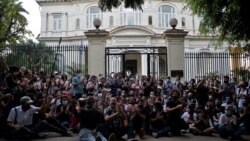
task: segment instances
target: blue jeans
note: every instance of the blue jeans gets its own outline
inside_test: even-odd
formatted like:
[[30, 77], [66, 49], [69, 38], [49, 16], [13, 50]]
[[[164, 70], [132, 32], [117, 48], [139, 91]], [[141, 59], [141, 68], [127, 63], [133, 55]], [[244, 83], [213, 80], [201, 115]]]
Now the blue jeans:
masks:
[[[91, 130], [84, 128], [80, 130], [79, 135], [80, 141], [96, 141], [96, 139], [93, 134]], [[100, 137], [102, 141], [107, 141], [107, 139], [99, 132], [97, 132], [97, 138], [99, 136]]]
[[224, 126], [220, 125], [219, 124], [218, 131], [221, 137], [227, 138], [229, 136], [233, 136], [231, 137], [237, 138], [241, 136], [245, 131], [246, 129], [244, 125], [245, 124], [241, 124], [237, 129], [228, 129]]
[[165, 127], [160, 129], [152, 128], [151, 127], [152, 131], [153, 132], [157, 133], [157, 137], [162, 137], [167, 136], [170, 131], [170, 127]]

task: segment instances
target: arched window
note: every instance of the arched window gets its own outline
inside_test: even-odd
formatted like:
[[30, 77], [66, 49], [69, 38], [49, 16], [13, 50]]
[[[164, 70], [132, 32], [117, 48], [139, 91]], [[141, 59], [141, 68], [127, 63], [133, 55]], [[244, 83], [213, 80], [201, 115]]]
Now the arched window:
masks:
[[185, 27], [186, 26], [186, 22], [185, 17], [182, 17], [181, 23], [182, 21], [181, 25], [182, 23], [182, 27]]
[[170, 19], [174, 17], [175, 9], [171, 6], [167, 5], [163, 5], [159, 7], [158, 11], [158, 15], [159, 21], [158, 19], [159, 23], [159, 27], [163, 28], [167, 28], [171, 26], [169, 26]]
[[114, 25], [114, 20], [113, 16], [110, 16], [109, 19], [109, 25], [112, 26]]
[[93, 22], [95, 18], [99, 18], [102, 22], [102, 16], [101, 11], [98, 6], [91, 6], [93, 7], [89, 7], [87, 10], [86, 15], [87, 16], [86, 19], [87, 19], [86, 23], [86, 27], [89, 28], [94, 28]]
[[75, 28], [78, 29], [80, 28], [80, 19], [78, 17], [75, 22]]
[[149, 16], [148, 19], [148, 24], [151, 25], [152, 25], [152, 16]]
[[141, 23], [141, 11], [137, 10], [136, 11], [130, 8], [125, 8], [121, 7], [120, 9], [121, 21], [121, 25], [140, 25]]

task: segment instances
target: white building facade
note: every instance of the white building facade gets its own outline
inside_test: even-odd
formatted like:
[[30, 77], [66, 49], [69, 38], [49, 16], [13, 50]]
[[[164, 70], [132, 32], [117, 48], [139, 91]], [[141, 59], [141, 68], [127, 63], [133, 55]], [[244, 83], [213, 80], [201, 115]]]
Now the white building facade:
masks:
[[[189, 10], [185, 8], [185, 0], [146, 0], [143, 6], [143, 11], [128, 9], [124, 8], [124, 5], [114, 9], [110, 12], [102, 12], [98, 7], [98, 0], [36, 0], [41, 8], [41, 32], [37, 40], [44, 42], [48, 45], [57, 45], [60, 37], [62, 37], [62, 44], [69, 45], [80, 45], [82, 39], [85, 44], [89, 44], [84, 32], [95, 29], [93, 22], [94, 18], [98, 18], [103, 22], [100, 28], [109, 32], [109, 36], [106, 41], [105, 46], [108, 47], [121, 48], [120, 52], [133, 51], [137, 52], [137, 54], [127, 54], [125, 58], [114, 56], [109, 56], [108, 68], [109, 72], [119, 72], [126, 68], [121, 67], [124, 61], [130, 62], [131, 66], [136, 68], [134, 73], [138, 73], [142, 75], [147, 75], [149, 68], [144, 66], [151, 65], [150, 69], [154, 69], [155, 76], [161, 75], [159, 71], [162, 70], [166, 72], [167, 66], [165, 68], [161, 68], [161, 62], [167, 64], [167, 60], [160, 61], [159, 57], [153, 60], [151, 59], [152, 63], [147, 62], [147, 56], [142, 53], [146, 51], [138, 49], [133, 50], [133, 47], [168, 47], [168, 44], [162, 36], [165, 31], [172, 28], [169, 23], [171, 18], [176, 18], [178, 21], [177, 29], [181, 29], [187, 32], [187, 35], [184, 40], [184, 52], [224, 52], [226, 48], [217, 48], [211, 47], [214, 39], [212, 36], [201, 36], [198, 30], [199, 26], [200, 18], [192, 14]], [[214, 68], [210, 71], [216, 71], [218, 68]], [[190, 78], [196, 76], [188, 74]], [[199, 73], [197, 70], [193, 72]], [[168, 72], [166, 75], [170, 75]], [[124, 48], [131, 47], [128, 49]]]

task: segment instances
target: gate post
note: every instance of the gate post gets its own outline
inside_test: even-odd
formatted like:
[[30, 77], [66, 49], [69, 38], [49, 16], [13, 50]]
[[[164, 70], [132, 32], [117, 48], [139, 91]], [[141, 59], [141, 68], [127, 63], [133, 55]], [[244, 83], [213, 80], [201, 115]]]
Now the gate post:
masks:
[[95, 30], [89, 30], [85, 32], [84, 31], [86, 38], [87, 36], [88, 44], [88, 67], [88, 74], [93, 75], [105, 74], [105, 52], [106, 42], [109, 37], [109, 32], [104, 30], [100, 30], [99, 27], [101, 26], [101, 22], [99, 19], [95, 19], [94, 22], [94, 24], [96, 28]]
[[184, 73], [185, 73], [185, 69], [184, 50], [184, 37], [189, 33], [183, 30], [175, 29], [175, 28], [177, 24], [177, 20], [174, 18], [170, 20], [170, 24], [172, 27], [172, 29], [168, 30], [167, 30], [163, 33], [162, 38], [166, 39], [167, 51], [167, 57], [168, 73], [167, 75], [172, 77], [172, 78], [177, 76], [180, 75], [180, 76], [185, 78]]

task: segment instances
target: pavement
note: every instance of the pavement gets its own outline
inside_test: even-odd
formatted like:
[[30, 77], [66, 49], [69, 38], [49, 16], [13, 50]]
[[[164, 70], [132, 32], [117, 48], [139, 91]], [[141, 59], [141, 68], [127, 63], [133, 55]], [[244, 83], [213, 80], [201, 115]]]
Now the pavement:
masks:
[[[218, 134], [214, 134], [214, 135], [210, 137], [211, 136], [194, 136], [191, 134], [184, 134], [184, 135], [177, 137], [168, 137], [154, 138], [150, 136], [145, 136], [145, 139], [141, 139], [140, 141], [167, 141], [165, 140], [174, 141], [228, 141], [225, 139], [223, 139], [218, 136]], [[79, 141], [79, 136], [76, 134], [72, 134], [72, 136], [70, 137], [63, 137], [60, 135], [59, 134], [50, 132], [51, 133], [48, 133], [46, 138], [44, 139], [38, 139], [34, 141]], [[242, 137], [246, 140], [244, 141], [250, 141], [250, 135], [246, 135], [248, 136], [244, 136]], [[0, 140], [1, 141], [5, 141], [7, 140], [1, 139]]]

